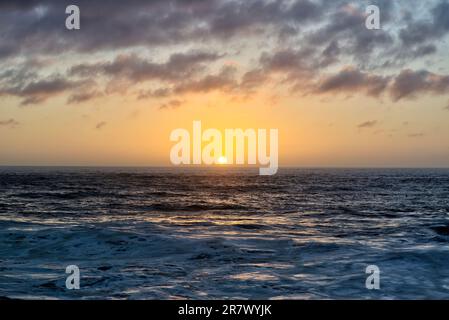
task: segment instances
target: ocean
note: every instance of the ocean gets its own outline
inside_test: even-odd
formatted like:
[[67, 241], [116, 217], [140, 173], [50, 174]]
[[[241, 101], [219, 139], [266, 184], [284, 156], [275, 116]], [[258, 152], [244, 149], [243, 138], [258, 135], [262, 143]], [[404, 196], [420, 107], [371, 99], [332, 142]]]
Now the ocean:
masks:
[[[276, 176], [266, 177], [259, 176], [257, 170], [221, 168], [211, 169], [103, 168], [25, 168], [3, 167], [0, 171], [0, 297], [23, 299], [314, 299], [449, 299], [449, 169], [281, 169]], [[79, 266], [81, 278], [79, 290], [68, 290], [65, 285], [66, 277], [65, 268], [69, 265]], [[374, 264], [380, 269], [380, 289], [372, 290], [366, 289], [366, 267]]]

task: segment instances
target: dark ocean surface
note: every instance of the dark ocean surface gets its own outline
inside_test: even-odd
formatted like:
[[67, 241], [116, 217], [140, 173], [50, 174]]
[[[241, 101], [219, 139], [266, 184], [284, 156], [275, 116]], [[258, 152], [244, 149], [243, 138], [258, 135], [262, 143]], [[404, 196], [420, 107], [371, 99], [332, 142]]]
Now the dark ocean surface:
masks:
[[[281, 169], [278, 175], [271, 177], [259, 177], [256, 170], [228, 169], [204, 169], [58, 168], [0, 168], [0, 297], [27, 299], [174, 299], [182, 298], [201, 299], [235, 298], [254, 299], [449, 299], [449, 169]], [[81, 290], [68, 290], [65, 286], [65, 267], [74, 264], [80, 267], [81, 273]], [[368, 290], [365, 286], [367, 265], [377, 265], [380, 269], [380, 290]]]

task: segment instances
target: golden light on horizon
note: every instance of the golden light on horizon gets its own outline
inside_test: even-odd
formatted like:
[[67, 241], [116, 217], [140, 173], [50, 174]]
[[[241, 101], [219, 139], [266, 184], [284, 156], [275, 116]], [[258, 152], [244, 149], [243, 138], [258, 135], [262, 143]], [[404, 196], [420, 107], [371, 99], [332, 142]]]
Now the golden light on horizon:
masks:
[[217, 164], [222, 165], [228, 164], [228, 159], [224, 156], [220, 156], [217, 160]]

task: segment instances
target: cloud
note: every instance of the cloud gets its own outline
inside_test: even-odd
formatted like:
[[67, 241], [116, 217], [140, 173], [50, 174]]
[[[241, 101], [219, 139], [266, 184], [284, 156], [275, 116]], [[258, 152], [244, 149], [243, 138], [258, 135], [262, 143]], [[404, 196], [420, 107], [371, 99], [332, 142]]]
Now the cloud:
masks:
[[70, 104], [77, 104], [89, 101], [90, 100], [103, 96], [101, 92], [93, 90], [94, 91], [85, 91], [77, 92], [73, 94], [68, 98], [67, 103]]
[[[233, 94], [251, 95], [265, 84], [286, 87], [291, 94], [358, 94], [378, 98], [388, 96], [394, 101], [417, 98], [424, 94], [441, 95], [448, 91], [449, 75], [438, 75], [433, 65], [425, 64], [423, 58], [439, 54], [440, 60], [445, 59], [441, 50], [449, 30], [449, 4], [447, 0], [434, 0], [424, 3], [417, 0], [400, 1], [374, 0], [368, 2], [381, 8], [382, 30], [368, 30], [365, 26], [365, 1], [348, 3], [344, 0], [327, 1], [321, 0], [152, 0], [108, 1], [107, 4], [85, 0], [78, 0], [82, 15], [81, 30], [71, 33], [64, 28], [65, 8], [70, 2], [66, 0], [15, 1], [0, 2], [0, 10], [5, 13], [0, 21], [0, 96], [20, 97], [22, 105], [39, 104], [59, 95], [65, 95], [67, 104], [83, 103], [102, 96], [126, 93], [140, 99], [161, 99], [182, 100], [185, 94], [218, 91]], [[238, 62], [238, 68], [231, 69], [222, 59], [226, 56]], [[421, 9], [416, 14], [410, 10], [419, 4]], [[403, 69], [412, 64], [417, 70]]]
[[[66, 103], [71, 104], [82, 103], [101, 96], [105, 93], [108, 94], [126, 91], [129, 87], [133, 87], [140, 83], [150, 81], [159, 81], [178, 84], [189, 80], [207, 70], [206, 65], [219, 59], [223, 56], [213, 52], [195, 50], [184, 53], [173, 53], [166, 62], [157, 63], [132, 53], [128, 54], [120, 54], [110, 62], [85, 63], [77, 64], [69, 68], [65, 74], [58, 73], [44, 76], [45, 69], [42, 70], [42, 74], [29, 65], [29, 61], [0, 73], [0, 96], [12, 96], [22, 98], [21, 105], [39, 104], [49, 99], [64, 93], [70, 93]], [[150, 97], [167, 97], [172, 90], [165, 88], [150, 92], [140, 93], [139, 98]], [[97, 82], [103, 82], [102, 79], [106, 79], [106, 86], [102, 89], [98, 88]]]
[[278, 51], [273, 54], [263, 53], [260, 59], [260, 63], [266, 72], [288, 72], [309, 71], [312, 67], [310, 63], [314, 60], [312, 58], [315, 51], [311, 48], [300, 50], [286, 49]]
[[159, 89], [152, 90], [140, 91], [138, 95], [138, 99], [159, 98], [165, 98], [170, 96], [171, 94], [171, 89], [169, 88], [157, 88]]
[[204, 69], [204, 64], [212, 62], [220, 58], [220, 54], [209, 52], [192, 51], [187, 53], [180, 53], [172, 54], [166, 62], [162, 63], [157, 63], [150, 61], [135, 54], [123, 54], [118, 56], [111, 62], [105, 62], [93, 64], [81, 64], [72, 67], [69, 74], [84, 77], [91, 77], [99, 75], [115, 78], [124, 78], [136, 83], [149, 80], [160, 80], [165, 81], [176, 80], [186, 77], [190, 77], [195, 74]]
[[99, 79], [102, 77], [108, 81], [104, 91], [108, 94], [124, 92], [129, 88], [133, 87], [141, 83], [150, 82], [166, 83], [169, 87], [164, 87], [154, 90], [139, 91], [137, 98], [140, 99], [169, 97], [172, 92], [170, 85], [175, 86], [179, 86], [200, 75], [207, 70], [206, 65], [216, 61], [223, 56], [215, 52], [197, 51], [191, 51], [184, 53], [175, 53], [169, 56], [168, 60], [164, 62], [153, 62], [134, 53], [118, 55], [113, 61], [76, 65], [70, 68], [69, 75], [73, 77], [78, 77], [82, 79], [88, 79], [93, 77]]
[[402, 71], [394, 80], [391, 87], [391, 94], [394, 100], [397, 101], [406, 97], [416, 97], [420, 93], [425, 93], [444, 94], [448, 92], [449, 88], [449, 76], [441, 76], [425, 70], [415, 71], [407, 69]]
[[175, 109], [180, 107], [184, 102], [179, 100], [171, 100], [166, 103], [161, 104], [159, 108], [160, 110], [167, 109]]
[[95, 128], [98, 130], [102, 129], [103, 127], [107, 125], [107, 122], [103, 121], [102, 121], [98, 123], [97, 124]]
[[0, 127], [6, 127], [13, 128], [21, 124], [13, 118], [11, 118], [7, 120], [0, 120]]
[[[366, 28], [365, 23], [366, 16], [363, 4], [357, 5], [348, 3], [344, 1], [336, 1], [334, 6], [330, 11], [327, 18], [324, 22], [323, 26], [312, 31], [306, 36], [306, 40], [315, 46], [332, 43], [344, 44], [341, 49], [343, 54], [348, 55], [348, 54], [362, 64], [367, 65], [370, 63], [370, 56], [387, 48], [391, 48], [394, 44], [394, 35], [390, 33], [384, 28], [375, 32]], [[391, 18], [389, 13], [394, 12], [394, 4], [390, 1], [373, 1], [369, 4], [380, 6], [381, 18], [383, 24], [387, 24]]]
[[388, 92], [393, 101], [398, 101], [405, 98], [412, 99], [424, 94], [429, 94], [440, 95], [449, 93], [449, 76], [445, 75], [439, 75], [426, 70], [415, 71], [410, 69], [402, 70], [399, 74], [391, 76], [384, 76], [363, 72], [353, 67], [347, 67], [339, 72], [323, 77], [314, 88], [314, 93], [353, 93], [364, 94], [374, 97], [379, 97], [383, 94]]
[[174, 93], [179, 94], [195, 92], [206, 93], [215, 90], [230, 91], [237, 87], [237, 83], [235, 79], [235, 68], [231, 66], [226, 66], [221, 69], [219, 73], [205, 76], [197, 80], [189, 81], [184, 82], [177, 85], [174, 89]]
[[449, 4], [447, 0], [440, 0], [430, 11], [430, 19], [415, 19], [411, 13], [407, 15], [407, 24], [399, 33], [400, 38], [405, 45], [409, 47], [415, 45], [419, 45], [442, 37], [449, 32]]
[[81, 32], [68, 33], [64, 27], [65, 7], [72, 3], [67, 0], [54, 0], [28, 1], [26, 5], [22, 0], [13, 0], [9, 5], [1, 3], [1, 9], [5, 14], [0, 23], [0, 28], [4, 31], [0, 45], [0, 54], [4, 57], [21, 54], [26, 55], [32, 52], [47, 54], [55, 54], [63, 52], [79, 52], [83, 53], [143, 46], [159, 46], [208, 40], [227, 39], [251, 33], [257, 34], [270, 26], [277, 26], [295, 23], [304, 23], [312, 21], [323, 14], [323, 6], [321, 1], [305, 0], [285, 1], [252, 0], [238, 1], [200, 0], [130, 0], [125, 3], [119, 0], [109, 0], [107, 4], [85, 0], [76, 1], [82, 13]]
[[336, 74], [325, 77], [320, 81], [316, 89], [316, 92], [321, 93], [336, 92], [340, 93], [344, 92], [348, 93], [363, 92], [370, 96], [374, 96], [377, 97], [384, 92], [387, 87], [390, 80], [389, 77], [374, 75], [362, 72], [354, 68], [350, 67], [344, 69]]
[[[51, 55], [66, 53], [90, 54], [94, 52], [109, 51], [142, 47], [156, 48], [184, 44], [209, 45], [217, 42], [228, 43], [232, 41], [243, 43], [249, 38], [265, 41], [277, 35], [281, 38], [286, 35], [309, 46], [326, 48], [332, 44], [344, 44], [341, 48], [342, 53], [358, 59], [361, 63], [370, 55], [383, 50], [390, 50], [393, 46], [402, 45], [405, 40], [401, 40], [396, 33], [399, 28], [385, 28], [375, 33], [365, 28], [365, 3], [350, 4], [342, 0], [329, 1], [321, 0], [236, 0], [232, 1], [212, 0], [133, 0], [125, 2], [118, 0], [110, 0], [105, 4], [93, 1], [83, 0], [76, 1], [82, 13], [81, 31], [69, 32], [64, 28], [65, 7], [72, 3], [67, 0], [52, 0], [30, 1], [13, 0], [8, 4], [1, 5], [4, 16], [0, 21], [0, 28], [3, 32], [0, 43], [0, 59], [14, 56]], [[427, 22], [429, 31], [412, 43], [427, 37], [435, 41], [446, 33], [447, 19], [444, 14], [447, 10], [447, 3], [443, 1], [434, 6], [430, 4], [426, 6], [427, 13], [432, 16], [432, 22]], [[382, 23], [386, 25], [412, 6], [409, 1], [400, 4], [387, 0], [374, 0], [369, 3], [380, 6]], [[402, 37], [418, 38], [409, 31], [416, 22], [410, 18], [408, 25], [400, 30]], [[391, 57], [384, 55], [377, 55], [378, 60], [383, 60]]]
[[419, 133], [413, 133], [408, 135], [408, 137], [413, 138], [417, 138], [424, 137], [425, 135], [425, 134], [421, 132]]
[[368, 128], [372, 128], [376, 126], [378, 123], [378, 121], [374, 120], [370, 121], [367, 121], [362, 123], [357, 126], [360, 129]]
[[21, 105], [37, 104], [46, 101], [48, 98], [53, 97], [66, 92], [72, 90], [86, 86], [92, 86], [92, 81], [88, 80], [84, 81], [74, 80], [70, 80], [61, 75], [57, 74], [41, 78], [39, 78], [34, 72], [31, 77], [28, 73], [24, 72], [20, 69], [16, 70], [11, 70], [11, 74], [9, 77], [4, 75], [2, 80], [0, 80], [0, 95], [7, 95], [22, 98]]

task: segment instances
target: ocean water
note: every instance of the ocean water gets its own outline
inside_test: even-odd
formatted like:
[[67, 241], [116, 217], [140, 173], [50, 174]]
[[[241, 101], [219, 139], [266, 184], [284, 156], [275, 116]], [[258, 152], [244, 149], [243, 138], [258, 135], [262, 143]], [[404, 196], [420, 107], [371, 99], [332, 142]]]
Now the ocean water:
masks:
[[[0, 168], [0, 297], [26, 299], [231, 299], [449, 299], [449, 170], [381, 169], [282, 169], [275, 177], [259, 177], [256, 170], [228, 169], [200, 169], [58, 168]], [[67, 290], [65, 268], [74, 263], [81, 271], [81, 290]], [[365, 286], [367, 265], [377, 265], [380, 269], [380, 290], [368, 290]]]

